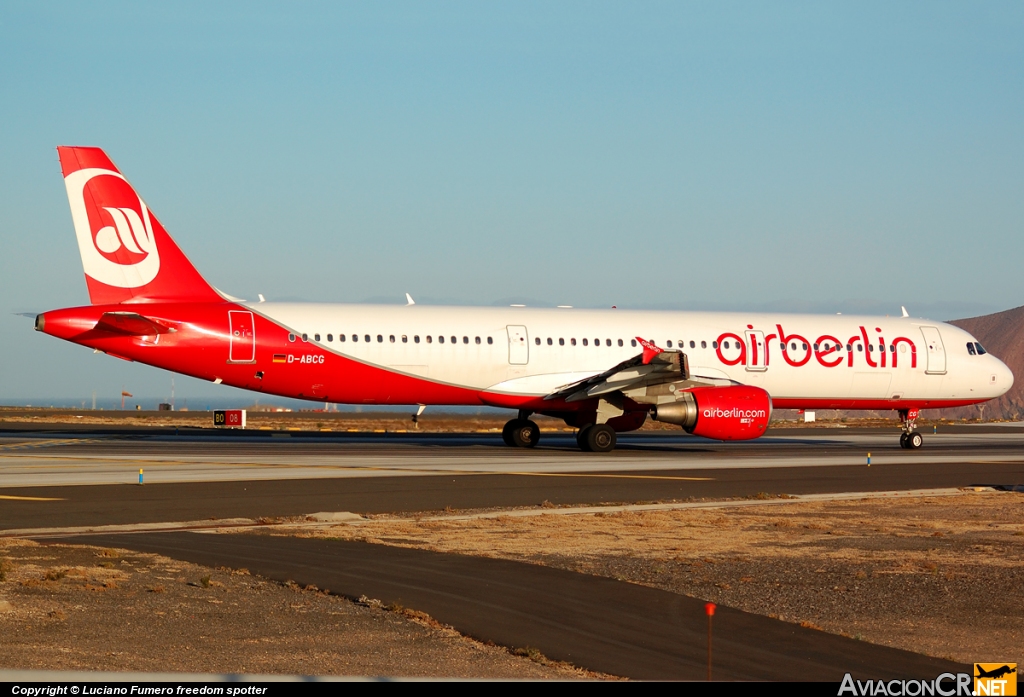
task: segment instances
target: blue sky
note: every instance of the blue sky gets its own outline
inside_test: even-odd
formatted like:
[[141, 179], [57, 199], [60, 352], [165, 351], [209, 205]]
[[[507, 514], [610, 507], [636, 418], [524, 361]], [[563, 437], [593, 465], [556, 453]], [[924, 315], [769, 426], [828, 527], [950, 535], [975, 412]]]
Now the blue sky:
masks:
[[[497, 304], [520, 300], [547, 305], [898, 312], [900, 307], [941, 320], [1024, 305], [1024, 128], [1024, 6], [1019, 3], [588, 3], [4, 3], [0, 13], [0, 333], [0, 404], [44, 397], [114, 396], [123, 384], [154, 399], [169, 392], [169, 374], [102, 356], [31, 331], [31, 321], [13, 315], [88, 302], [54, 146], [61, 143], [105, 147], [199, 269], [218, 287], [238, 296], [331, 301], [401, 301], [408, 291], [422, 303]], [[229, 395], [227, 389], [179, 377], [178, 398]]]

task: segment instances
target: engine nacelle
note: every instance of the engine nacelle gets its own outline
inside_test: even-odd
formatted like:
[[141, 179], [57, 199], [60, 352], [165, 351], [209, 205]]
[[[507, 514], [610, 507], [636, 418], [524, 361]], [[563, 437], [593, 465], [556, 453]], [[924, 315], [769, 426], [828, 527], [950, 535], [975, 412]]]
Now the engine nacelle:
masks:
[[656, 405], [651, 411], [654, 420], [680, 425], [684, 430], [695, 435], [720, 440], [746, 440], [760, 437], [767, 429], [772, 413], [771, 396], [763, 389], [751, 386], [737, 385], [733, 386], [696, 388], [679, 394], [680, 400], [673, 403]]

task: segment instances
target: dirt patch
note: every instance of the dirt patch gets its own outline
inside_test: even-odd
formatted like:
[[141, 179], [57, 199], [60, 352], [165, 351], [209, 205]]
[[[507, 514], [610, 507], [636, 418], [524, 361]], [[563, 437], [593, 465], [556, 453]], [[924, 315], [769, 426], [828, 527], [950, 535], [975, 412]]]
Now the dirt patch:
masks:
[[414, 521], [378, 517], [358, 526], [346, 525], [304, 534], [525, 561], [644, 584], [856, 638], [962, 662], [991, 660], [1024, 661], [1024, 493], [970, 493], [959, 496], [890, 500], [870, 499], [836, 502], [803, 502], [734, 508]]
[[385, 608], [375, 600], [350, 601], [314, 588], [268, 581], [242, 570], [212, 569], [149, 554], [82, 546], [42, 545], [26, 541], [0, 539], [0, 668], [13, 669], [204, 672], [209, 673], [423, 676], [494, 678], [568, 679], [602, 677], [534, 656], [476, 642], [416, 611], [397, 607]]

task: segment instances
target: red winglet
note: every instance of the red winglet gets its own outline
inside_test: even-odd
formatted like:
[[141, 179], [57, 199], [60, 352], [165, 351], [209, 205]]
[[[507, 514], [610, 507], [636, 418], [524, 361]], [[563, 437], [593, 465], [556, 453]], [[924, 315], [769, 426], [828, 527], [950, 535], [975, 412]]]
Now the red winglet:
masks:
[[658, 347], [652, 342], [639, 337], [636, 338], [643, 348], [642, 363], [645, 365], [649, 364], [653, 358], [664, 351], [664, 350]]

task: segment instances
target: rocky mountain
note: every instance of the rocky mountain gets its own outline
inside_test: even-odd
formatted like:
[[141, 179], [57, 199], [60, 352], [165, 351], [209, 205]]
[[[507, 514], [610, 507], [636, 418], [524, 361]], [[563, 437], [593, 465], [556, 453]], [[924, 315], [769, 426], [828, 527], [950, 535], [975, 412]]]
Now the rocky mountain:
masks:
[[[1001, 359], [1011, 370], [1015, 377], [1014, 385], [1008, 393], [1000, 398], [981, 405], [955, 409], [941, 410], [939, 415], [946, 418], [963, 418], [1006, 419], [1019, 420], [1024, 419], [1024, 306], [984, 316], [950, 321], [950, 324], [958, 326], [974, 335], [990, 353]], [[936, 413], [928, 411], [926, 417]]]

